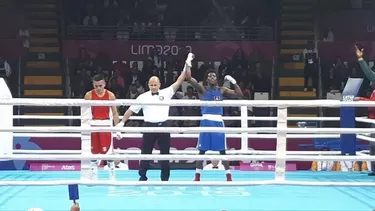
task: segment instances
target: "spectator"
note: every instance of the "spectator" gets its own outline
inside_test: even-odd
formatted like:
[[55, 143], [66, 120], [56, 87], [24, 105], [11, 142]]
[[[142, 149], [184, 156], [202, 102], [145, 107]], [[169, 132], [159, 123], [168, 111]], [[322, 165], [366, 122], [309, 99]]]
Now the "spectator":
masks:
[[145, 92], [145, 90], [143, 86], [141, 84], [139, 80], [136, 80], [135, 83], [137, 91], [141, 94]]
[[253, 84], [253, 88], [254, 92], [268, 92], [270, 91], [271, 83], [270, 85], [271, 79], [263, 73], [260, 63], [258, 62], [256, 65], [255, 71], [252, 75], [251, 80], [251, 84]]
[[107, 26], [111, 26], [116, 24], [119, 17], [118, 18], [119, 10], [119, 5], [117, 1], [118, 0], [104, 0], [103, 3], [103, 9], [101, 19], [101, 24]]
[[90, 56], [88, 52], [85, 48], [81, 46], [79, 49], [79, 57], [77, 61], [77, 69], [79, 70], [83, 68], [90, 70], [92, 68], [93, 64], [93, 62], [91, 60]]
[[[198, 116], [200, 115], [199, 110], [200, 112], [199, 107], [193, 106], [185, 106], [187, 107], [183, 107], [183, 112], [181, 113], [185, 116]], [[183, 99], [189, 99], [194, 100], [199, 99], [198, 94], [195, 92], [194, 91], [193, 87], [189, 86], [187, 87], [187, 91], [185, 94], [182, 98]], [[186, 120], [188, 121], [184, 121], [183, 124], [186, 127], [193, 127], [198, 125], [198, 121], [192, 120]]]
[[311, 78], [313, 90], [315, 93], [318, 86], [318, 76], [319, 74], [318, 69], [319, 71], [318, 66], [317, 55], [315, 51], [310, 49], [309, 50], [305, 49], [304, 52], [304, 91], [307, 91], [308, 89], [308, 80]]
[[323, 37], [323, 41], [328, 42], [332, 42], [334, 41], [334, 37], [333, 33], [329, 27], [327, 30], [325, 30]]
[[230, 71], [228, 58], [224, 58], [224, 59], [221, 63], [218, 70], [219, 76], [220, 79], [224, 79], [225, 75], [231, 75], [232, 73]]
[[337, 69], [333, 67], [329, 70], [328, 77], [325, 77], [324, 83], [325, 89], [326, 90], [329, 92], [335, 92], [339, 90], [341, 90], [341, 81], [339, 75], [338, 77]]
[[212, 160], [211, 163], [206, 165], [203, 169], [204, 170], [225, 170], [224, 166], [221, 161], [217, 160]]
[[25, 23], [24, 22], [18, 32], [18, 37], [23, 40], [23, 46], [24, 48], [28, 48], [30, 47], [30, 43], [29, 38], [30, 40], [30, 34], [28, 28], [27, 28]]
[[121, 11], [120, 14], [120, 18], [117, 24], [117, 36], [116, 36], [118, 40], [128, 40], [130, 36], [129, 30], [128, 26], [130, 26], [130, 16], [125, 13], [125, 11]]
[[162, 82], [164, 87], [167, 87], [174, 83], [175, 79], [176, 79], [176, 75], [172, 66], [170, 66], [170, 68], [169, 66], [165, 72], [164, 70], [164, 75]]
[[234, 55], [233, 56], [232, 63], [233, 67], [238, 67], [238, 65], [241, 65], [241, 67], [247, 67], [247, 62], [245, 56], [246, 58], [244, 51], [242, 49], [238, 49]]
[[4, 58], [0, 56], [0, 77], [4, 79], [7, 84], [9, 85], [9, 82], [11, 74], [12, 73], [11, 68], [7, 61], [5, 60], [4, 59]]
[[115, 70], [113, 75], [109, 81], [107, 86], [109, 90], [113, 92], [116, 96], [117, 98], [121, 96], [123, 96], [125, 88], [124, 80], [121, 75], [120, 77], [120, 72], [117, 70]]
[[86, 26], [94, 26], [98, 25], [98, 19], [96, 15], [94, 15], [93, 9], [93, 5], [89, 5], [87, 6], [88, 10], [88, 13], [83, 20], [83, 25]]
[[142, 73], [139, 69], [138, 66], [138, 62], [133, 62], [132, 64], [131, 71], [131, 75], [128, 79], [128, 84], [135, 84], [137, 80], [141, 82], [142, 84], [143, 80]]
[[136, 84], [132, 84], [130, 87], [128, 92], [126, 96], [127, 99], [135, 99], [141, 94], [137, 89]]

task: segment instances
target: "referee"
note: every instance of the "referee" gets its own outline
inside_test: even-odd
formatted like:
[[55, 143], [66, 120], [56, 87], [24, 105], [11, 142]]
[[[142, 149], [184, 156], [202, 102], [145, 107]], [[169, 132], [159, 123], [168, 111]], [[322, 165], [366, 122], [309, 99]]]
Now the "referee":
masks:
[[[137, 97], [137, 101], [146, 103], [153, 102], [170, 100], [185, 79], [185, 73], [186, 69], [191, 67], [191, 62], [194, 56], [193, 54], [189, 53], [186, 62], [184, 69], [174, 84], [164, 89], [160, 90], [160, 81], [158, 77], [154, 76], [150, 78], [148, 84], [150, 91], [144, 93]], [[144, 121], [143, 125], [146, 127], [165, 127], [165, 123], [168, 119], [169, 115], [169, 106], [134, 105], [131, 105], [124, 115], [122, 120], [116, 127], [123, 127], [125, 123], [133, 113], [138, 113], [142, 108], [144, 117]], [[161, 154], [170, 154], [170, 133], [143, 133], [143, 140], [141, 154], [151, 154], [156, 140], [157, 141]], [[161, 161], [161, 181], [168, 181], [170, 176], [170, 169], [169, 160]], [[143, 160], [140, 162], [139, 173], [139, 181], [147, 181], [146, 173], [150, 166], [150, 161]], [[117, 132], [117, 137], [120, 138], [121, 134]]]

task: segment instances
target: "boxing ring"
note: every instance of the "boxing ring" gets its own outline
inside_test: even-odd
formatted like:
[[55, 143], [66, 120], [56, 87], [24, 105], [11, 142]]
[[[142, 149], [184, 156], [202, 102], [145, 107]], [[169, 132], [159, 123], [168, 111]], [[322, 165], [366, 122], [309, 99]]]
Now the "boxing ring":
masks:
[[[215, 210], [258, 211], [262, 210], [279, 211], [367, 211], [375, 208], [375, 182], [373, 177], [368, 177], [366, 172], [318, 172], [302, 171], [288, 172], [286, 167], [287, 161], [312, 161], [316, 160], [335, 161], [375, 161], [375, 157], [359, 152], [353, 155], [342, 156], [342, 151], [287, 151], [287, 142], [297, 138], [340, 138], [340, 134], [357, 134], [357, 138], [375, 142], [375, 140], [367, 135], [375, 132], [374, 128], [287, 128], [287, 122], [292, 120], [315, 121], [340, 121], [339, 117], [288, 117], [288, 107], [364, 107], [375, 106], [375, 102], [343, 102], [330, 100], [300, 101], [231, 101], [209, 102], [190, 100], [173, 100], [166, 102], [153, 103], [148, 105], [193, 106], [220, 106], [241, 107], [241, 117], [224, 117], [224, 119], [241, 120], [241, 128], [219, 128], [230, 137], [241, 139], [241, 149], [228, 151], [228, 155], [221, 156], [216, 153], [207, 153], [207, 155], [198, 155], [196, 150], [172, 150], [171, 155], [158, 155], [156, 150], [152, 155], [141, 155], [138, 150], [115, 150], [119, 154], [109, 155], [91, 155], [88, 146], [90, 140], [85, 139], [82, 134], [93, 132], [122, 132], [122, 138], [141, 137], [140, 133], [161, 132], [171, 132], [173, 137], [197, 137], [198, 132], [216, 132], [218, 128], [180, 127], [149, 128], [139, 127], [88, 127], [83, 125], [79, 127], [14, 127], [3, 114], [3, 122], [0, 126], [0, 135], [4, 138], [0, 153], [0, 160], [48, 160], [61, 161], [74, 160], [81, 161], [82, 168], [81, 172], [42, 172], [20, 171], [0, 171], [0, 210], [5, 211], [26, 210], [31, 207], [38, 207], [51, 211], [68, 210], [72, 202], [68, 200], [68, 184], [79, 184], [81, 210], [88, 211], [111, 210], [115, 211], [128, 210], [197, 210], [211, 211]], [[255, 160], [266, 161], [275, 161], [275, 172], [232, 171], [234, 182], [226, 182], [223, 171], [202, 171], [202, 182], [192, 182], [195, 171], [189, 170], [172, 170], [169, 182], [159, 182], [159, 170], [150, 170], [148, 174], [149, 182], [138, 182], [138, 171], [116, 171], [117, 181], [108, 181], [108, 171], [100, 171], [98, 182], [85, 179], [87, 161], [96, 159], [127, 160], [210, 160], [251, 161]], [[82, 137], [81, 150], [25, 150], [13, 149], [12, 138], [25, 136], [52, 137]], [[1, 99], [0, 109], [8, 108], [14, 105], [31, 106], [75, 106], [86, 107], [94, 105], [108, 106], [138, 104], [142, 103], [134, 100], [100, 101], [90, 101], [67, 99]], [[248, 150], [248, 138], [276, 138], [276, 151]], [[247, 106], [258, 107], [277, 107], [278, 117], [247, 117]], [[15, 118], [32, 119], [81, 119], [80, 116], [11, 116], [11, 120]], [[248, 127], [248, 120], [269, 121], [276, 121], [277, 127]], [[169, 117], [178, 120], [199, 120], [201, 117]], [[358, 117], [357, 121], [373, 123], [370, 119]], [[132, 119], [139, 119], [143, 117], [132, 117]]]

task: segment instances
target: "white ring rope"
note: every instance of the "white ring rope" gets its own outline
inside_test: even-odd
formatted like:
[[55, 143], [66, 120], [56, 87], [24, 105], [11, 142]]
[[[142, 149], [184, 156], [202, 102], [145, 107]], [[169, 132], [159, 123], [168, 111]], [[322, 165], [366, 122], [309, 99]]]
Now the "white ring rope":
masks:
[[356, 121], [361, 122], [373, 124], [375, 124], [375, 119], [369, 119], [366, 117], [358, 117], [357, 116]]
[[77, 155], [67, 154], [68, 155], [61, 154], [55, 155], [21, 154], [16, 154], [10, 155], [6, 154], [4, 155], [0, 155], [0, 159], [7, 160], [32, 160], [36, 161], [47, 160], [57, 160], [61, 161], [84, 160], [187, 160], [191, 161], [200, 160], [214, 160], [220, 158], [220, 160], [237, 161], [241, 160], [244, 161], [260, 160], [261, 161], [274, 161], [280, 159], [291, 161], [318, 161], [322, 160], [327, 161], [375, 161], [375, 156], [316, 156], [306, 155], [302, 156], [292, 155], [279, 156], [275, 155], [219, 155], [221, 156], [213, 155], [182, 155], [178, 154], [174, 155], [142, 154], [128, 154], [106, 155], [101, 154], [89, 155]]
[[130, 99], [122, 100], [118, 99], [113, 101], [95, 100], [71, 99], [59, 99], [21, 98], [16, 98], [12, 99], [1, 99], [0, 105], [11, 105], [34, 106], [83, 106], [114, 106], [145, 105], [183, 106], [210, 106], [237, 107], [241, 106], [260, 107], [375, 107], [375, 101], [350, 101], [328, 100], [236, 100], [214, 101], [186, 100], [172, 100], [151, 102], [147, 101], [129, 100]]
[[334, 186], [365, 187], [363, 186], [371, 187], [375, 186], [375, 182], [320, 182], [304, 181], [282, 180], [273, 180], [251, 181], [235, 181], [231, 182], [211, 181], [202, 181], [198, 182], [190, 181], [121, 181], [99, 180], [95, 181], [83, 180], [65, 180], [43, 181], [5, 181], [0, 181], [0, 186], [52, 186], [71, 185], [71, 184], [95, 186], [97, 185], [116, 186], [243, 186], [266, 185], [287, 185], [310, 186]]
[[[276, 174], [286, 171], [278, 162], [293, 161], [375, 161], [375, 156], [364, 155], [362, 151], [355, 156], [342, 156], [338, 151], [287, 151], [262, 151], [236, 150], [228, 151], [228, 155], [217, 155], [217, 153], [207, 153], [207, 155], [197, 155], [197, 150], [183, 151], [179, 150], [171, 151], [170, 155], [150, 154], [139, 154], [140, 150], [114, 150], [121, 154], [105, 155], [92, 155], [88, 152], [84, 152], [80, 150], [61, 150], [57, 153], [53, 150], [38, 151], [34, 150], [14, 150], [9, 154], [0, 154], [0, 160], [59, 161], [117, 160], [185, 160], [189, 161], [202, 160], [207, 160], [252, 161], [256, 160], [263, 161], [276, 161]], [[135, 100], [95, 101], [88, 101], [80, 99], [5, 99], [0, 101], [0, 105], [49, 106], [108, 106], [131, 105], [206, 106], [241, 107], [242, 111], [246, 106], [257, 107], [277, 107], [286, 114], [286, 107], [375, 107], [375, 102], [368, 101], [342, 102], [337, 100], [273, 101], [259, 101], [237, 100], [219, 101], [179, 100], [173, 100], [154, 102], [143, 102]], [[289, 185], [312, 186], [375, 186], [375, 182], [317, 182], [293, 181], [285, 180], [285, 176], [275, 176], [276, 180], [239, 182], [209, 182], [173, 181], [166, 182], [106, 181], [67, 180], [47, 181], [0, 181], [0, 186], [8, 185], [65, 185], [69, 184], [92, 185], [139, 186], [174, 186], [178, 185], [191, 186], [201, 185], [206, 186], [234, 186], [257, 185]], [[163, 132], [174, 133], [174, 137], [197, 137], [197, 133], [204, 132], [218, 132], [218, 128], [203, 127], [113, 127], [1, 127], [0, 132], [13, 132], [14, 136], [26, 136], [42, 134], [46, 136], [51, 132], [54, 138], [58, 132], [60, 136], [74, 137], [81, 137], [80, 133], [101, 132], [123, 132], [123, 137], [139, 137], [143, 133]], [[272, 134], [248, 134], [247, 138], [251, 137], [278, 138], [282, 134], [285, 143], [286, 138], [306, 136], [312, 137], [337, 138], [342, 134], [359, 134], [357, 138], [374, 142], [375, 139], [361, 135], [365, 133], [375, 133], [375, 128], [286, 128], [281, 123], [279, 127], [273, 128], [268, 127], [238, 128], [220, 128], [220, 132], [226, 133], [228, 137], [232, 136], [238, 138], [246, 138], [245, 133], [274, 133]], [[222, 118], [226, 120], [244, 120], [269, 121], [299, 121], [339, 121], [340, 117], [288, 117], [282, 115], [278, 117], [247, 117], [239, 116]], [[12, 119], [75, 119], [80, 120], [81, 116], [19, 116], [15, 115]], [[171, 117], [170, 120], [200, 120], [202, 117]], [[371, 123], [375, 123], [375, 121], [357, 116], [356, 121]], [[136, 120], [143, 120], [142, 116], [130, 118]]]
[[[13, 150], [13, 153], [18, 154], [80, 154], [83, 152], [80, 150]], [[229, 150], [225, 152], [229, 155], [249, 154], [252, 155], [275, 155], [277, 151], [255, 150], [245, 150], [247, 151], [239, 150]], [[342, 153], [339, 151], [287, 151], [286, 154], [289, 155], [339, 155]], [[170, 150], [170, 154], [187, 155], [196, 155], [200, 152], [197, 150], [188, 150]], [[141, 154], [141, 150], [123, 150], [115, 149], [114, 152], [124, 154]], [[206, 154], [210, 155], [211, 154], [217, 155], [220, 153], [211, 151], [207, 151]], [[153, 150], [153, 154], [160, 154], [160, 150]]]
[[[218, 127], [78, 127], [74, 126], [68, 127], [26, 127], [18, 126], [16, 127], [6, 127], [0, 128], [0, 132], [21, 132], [25, 133], [29, 132], [42, 132], [46, 133], [65, 132], [79, 132], [83, 133], [100, 132], [115, 132], [138, 133], [152, 133], [156, 132], [161, 133], [189, 133], [212, 132], [218, 132]], [[224, 127], [225, 128], [220, 128], [219, 132], [226, 133], [275, 133], [280, 132], [284, 133], [305, 134], [311, 133], [330, 134], [354, 134], [371, 133], [375, 133], [375, 128], [285, 128], [263, 127], [240, 128], [236, 128]]]
[[[81, 120], [81, 116], [48, 116], [28, 115], [14, 115], [13, 118], [16, 119], [44, 119], [75, 120]], [[338, 121], [341, 119], [338, 117], [288, 117], [287, 120], [292, 121]], [[185, 121], [192, 120], [196, 121], [198, 120], [202, 120], [202, 116], [170, 116], [169, 115], [168, 120]], [[247, 120], [260, 121], [276, 121], [278, 117], [269, 117], [265, 116], [261, 117], [249, 116], [251, 117], [247, 117]], [[222, 116], [223, 120], [242, 120], [242, 116]], [[133, 120], [142, 120], [145, 118], [142, 116], [132, 116], [128, 119]], [[119, 116], [120, 120], [123, 116]]]
[[369, 137], [370, 136], [361, 135], [357, 135], [357, 138], [363, 140], [371, 142], [375, 142], [375, 138]]
[[[47, 137], [54, 138], [58, 137], [71, 138], [80, 138], [82, 137], [81, 133], [13, 133], [13, 137]], [[341, 136], [338, 134], [287, 134], [286, 137], [291, 139], [308, 138], [338, 138]], [[266, 139], [273, 139], [277, 138], [277, 134], [247, 134], [246, 136], [247, 138]], [[170, 138], [198, 138], [200, 134], [180, 134], [172, 133]], [[123, 138], [142, 138], [142, 134], [138, 133], [122, 133], [121, 136]], [[225, 134], [226, 138], [241, 138], [244, 136], [241, 134]]]

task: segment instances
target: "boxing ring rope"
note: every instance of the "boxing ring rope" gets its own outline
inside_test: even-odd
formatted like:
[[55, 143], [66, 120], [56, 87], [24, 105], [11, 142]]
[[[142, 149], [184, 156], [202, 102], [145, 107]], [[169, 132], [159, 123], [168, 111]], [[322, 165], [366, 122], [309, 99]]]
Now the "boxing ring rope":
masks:
[[[82, 150], [14, 150], [13, 153], [16, 154], [80, 154]], [[273, 155], [277, 153], [275, 151], [259, 150], [245, 150], [247, 151], [239, 150], [228, 150], [226, 153], [229, 155], [243, 154], [244, 155], [248, 154], [251, 155]], [[289, 155], [338, 155], [342, 152], [338, 151], [287, 151], [286, 154]], [[186, 150], [170, 150], [170, 154], [181, 154], [194, 155], [198, 154], [199, 150], [190, 150], [184, 149]], [[124, 150], [114, 149], [115, 154], [116, 153], [127, 154], [141, 154], [141, 150], [134, 150], [130, 149], [128, 150]], [[220, 153], [216, 152], [209, 151], [205, 153], [208, 154], [213, 154], [217, 155]], [[160, 154], [160, 150], [153, 150], [154, 155], [155, 154]]]
[[244, 106], [249, 107], [276, 107], [280, 108], [295, 107], [375, 107], [375, 102], [369, 101], [350, 101], [328, 100], [251, 100], [228, 100], [219, 102], [215, 101], [186, 100], [181, 99], [177, 100], [161, 101], [149, 102], [143, 101], [139, 101], [132, 99], [120, 99], [112, 101], [90, 100], [91, 101], [80, 99], [64, 99], [52, 98], [48, 99], [28, 98], [16, 98], [12, 99], [1, 99], [1, 105], [9, 105], [32, 106], [47, 106], [51, 107], [62, 106], [91, 106], [95, 105], [100, 106], [126, 106], [133, 105], [174, 106], [197, 106], [240, 107]]
[[[17, 126], [15, 127], [6, 127], [0, 128], [0, 132], [16, 132], [23, 133], [42, 132], [44, 131], [48, 133], [63, 132], [80, 132], [84, 133], [101, 132], [113, 132], [111, 133], [119, 132], [142, 133], [181, 133], [185, 132], [190, 133], [213, 132], [217, 132], [219, 130], [215, 127], [148, 127], [126, 127], [122, 128], [118, 127], [89, 127], [91, 128], [74, 126], [58, 127], [29, 127]], [[255, 133], [259, 132], [264, 133], [285, 133], [285, 139], [286, 137], [286, 133], [303, 134], [322, 134], [320, 133], [329, 134], [354, 134], [371, 133], [375, 133], [375, 128], [278, 128], [264, 127], [242, 128], [231, 128], [227, 127], [225, 128], [220, 128], [220, 132], [227, 133]]]
[[[79, 116], [48, 116], [26, 115], [14, 115], [13, 118], [16, 119], [46, 119], [67, 120], [79, 120], [82, 118]], [[302, 121], [300, 120], [307, 121], [338, 121], [341, 119], [338, 117], [288, 117], [287, 120], [290, 121]], [[202, 117], [196, 116], [171, 116], [167, 119], [169, 120], [182, 121], [191, 121], [189, 120], [197, 121], [202, 119]], [[253, 116], [252, 117], [248, 117], [244, 118], [247, 120], [260, 121], [276, 121], [278, 117], [257, 117]], [[243, 118], [244, 117], [238, 116], [223, 116], [223, 120], [242, 120]], [[133, 120], [143, 120], [144, 116], [132, 116], [128, 119]], [[121, 119], [122, 117], [123, 116], [118, 117]]]
[[[201, 160], [206, 161], [218, 159], [218, 156], [213, 154], [201, 155], [194, 154], [190, 155], [172, 154], [164, 155], [166, 154], [116, 154], [112, 155], [108, 154], [97, 154], [79, 155], [71, 154], [67, 155], [61, 154], [55, 155], [47, 154], [43, 155], [31, 154], [12, 154], [8, 155], [6, 154], [4, 155], [0, 155], [0, 160], [27, 160], [34, 161], [49, 160], [47, 161], [55, 160], [63, 161], [84, 160], [185, 160], [190, 161]], [[220, 155], [220, 160], [235, 161], [241, 160], [246, 161], [258, 160], [261, 161], [274, 161], [278, 159], [286, 160], [291, 161], [318, 161], [322, 160], [327, 161], [361, 161], [364, 159], [367, 161], [375, 161], [375, 156], [316, 156], [308, 155], [304, 156], [296, 155], [283, 155], [281, 156], [276, 153], [275, 155]]]
[[[14, 133], [13, 136], [16, 137], [53, 137], [80, 138], [83, 136], [79, 133]], [[293, 139], [302, 138], [339, 138], [339, 134], [287, 134], [287, 138]], [[272, 139], [277, 138], [277, 134], [247, 134], [246, 138], [268, 139]], [[172, 133], [170, 138], [197, 138], [200, 136], [197, 134], [180, 134]], [[121, 134], [122, 139], [123, 138], [142, 138], [142, 134], [138, 134], [134, 133], [130, 134], [124, 133], [126, 134]], [[225, 136], [227, 137], [225, 138], [241, 138], [243, 134], [229, 134]]]
[[[287, 107], [369, 107], [375, 106], [375, 102], [368, 101], [352, 102], [341, 102], [337, 100], [310, 100], [288, 101], [260, 101], [232, 100], [216, 102], [209, 101], [189, 100], [175, 100], [155, 102], [143, 102], [135, 100], [95, 101], [89, 101], [78, 99], [26, 99], [5, 99], [0, 102], [1, 105], [46, 106], [79, 106], [83, 107], [98, 106], [143, 105], [150, 105], [159, 106], [163, 105], [174, 106], [212, 106], [241, 107], [241, 115], [240, 119], [242, 124], [241, 128], [220, 128], [220, 131], [228, 134], [238, 134], [241, 138], [241, 155], [232, 155], [235, 153], [227, 155], [221, 155], [220, 160], [237, 160], [251, 161], [255, 160], [268, 161], [276, 161], [275, 170], [275, 180], [263, 181], [233, 182], [199, 182], [199, 185], [230, 186], [241, 185], [282, 185], [335, 186], [375, 186], [375, 183], [357, 182], [317, 182], [295, 181], [285, 180], [286, 161], [314, 161], [318, 160], [331, 161], [375, 161], [375, 157], [366, 155], [352, 156], [341, 156], [323, 155], [325, 156], [288, 154], [286, 147], [287, 135], [305, 135], [316, 134], [327, 135], [375, 133], [375, 128], [287, 128], [287, 118]], [[132, 160], [212, 160], [220, 158], [216, 155], [210, 154], [205, 155], [189, 154], [152, 155], [133, 154], [101, 155], [77, 154], [59, 154], [55, 155], [41, 154], [13, 154], [13, 150], [11, 154], [0, 154], [0, 159], [7, 160], [113, 160], [121, 159]], [[53, 133], [74, 132], [79, 133], [102, 132], [150, 133], [155, 132], [182, 133], [217, 132], [217, 128], [201, 128], [187, 127], [183, 128], [173, 127], [156, 128], [132, 127], [119, 128], [113, 127], [0, 127], [0, 132], [4, 133], [8, 132], [23, 133]], [[194, 182], [181, 181], [177, 182], [159, 182], [149, 181], [145, 182], [101, 181], [72, 180], [64, 181], [0, 181], [0, 186], [5, 185], [56, 185], [75, 184], [98, 185], [102, 184], [107, 185], [129, 185], [133, 186], [164, 185], [168, 186], [173, 185], [198, 185], [198, 183]], [[276, 151], [271, 154], [254, 154], [244, 155], [242, 149], [247, 146], [247, 140], [249, 133], [259, 133], [259, 132], [275, 134], [256, 134], [259, 135], [275, 135], [277, 139]], [[277, 120], [277, 128], [248, 128], [247, 123], [247, 106], [256, 107], [278, 107], [277, 118], [265, 117], [269, 120]], [[339, 118], [333, 117], [331, 121], [339, 120]], [[243, 141], [246, 140], [246, 145], [242, 146]]]

